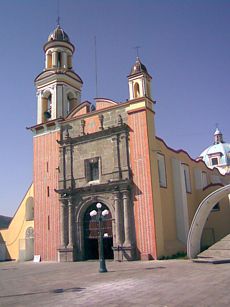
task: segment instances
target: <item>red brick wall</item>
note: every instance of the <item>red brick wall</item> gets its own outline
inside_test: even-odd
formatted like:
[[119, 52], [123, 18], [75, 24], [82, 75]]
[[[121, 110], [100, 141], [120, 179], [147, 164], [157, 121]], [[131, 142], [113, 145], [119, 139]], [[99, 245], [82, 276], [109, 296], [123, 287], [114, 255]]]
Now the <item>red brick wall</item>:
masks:
[[98, 101], [100, 100], [96, 101], [96, 109], [97, 111], [103, 109], [108, 108], [117, 104], [117, 103], [109, 101], [102, 101], [104, 100], [100, 101]]
[[79, 111], [75, 113], [73, 117], [77, 117], [81, 115], [87, 114], [88, 112], [88, 106], [83, 106], [85, 107], [82, 107]]
[[[57, 168], [59, 164], [59, 148], [56, 141], [60, 136], [58, 131], [44, 135], [34, 137], [34, 189], [35, 211], [34, 227], [35, 233], [35, 254], [41, 255], [41, 260], [57, 260], [57, 249], [60, 244], [60, 232], [59, 213], [60, 205], [58, 199], [58, 194], [53, 190], [58, 187], [58, 172]], [[48, 229], [48, 215], [49, 217], [49, 229]], [[49, 197], [47, 189], [49, 186]]]
[[149, 153], [149, 146], [147, 122], [147, 112], [144, 108], [143, 110], [129, 112], [128, 117], [128, 123], [131, 129], [130, 134], [130, 161], [133, 174], [133, 179], [135, 187], [134, 190], [135, 197], [134, 198], [134, 213], [136, 232], [137, 248], [139, 251], [142, 259], [150, 259], [152, 258], [157, 259], [156, 244], [155, 229], [153, 203], [153, 197], [151, 179], [151, 175]]

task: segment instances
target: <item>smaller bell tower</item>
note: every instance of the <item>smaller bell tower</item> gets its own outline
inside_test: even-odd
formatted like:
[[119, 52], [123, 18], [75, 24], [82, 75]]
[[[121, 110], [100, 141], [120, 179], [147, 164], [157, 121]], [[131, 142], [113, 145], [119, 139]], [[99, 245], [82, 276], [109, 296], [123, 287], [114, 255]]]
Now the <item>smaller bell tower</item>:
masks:
[[83, 82], [79, 76], [72, 70], [72, 59], [75, 48], [68, 36], [58, 24], [54, 31], [49, 35], [48, 40], [43, 49], [45, 54], [45, 67], [42, 73], [37, 76], [35, 80], [35, 84], [37, 92], [37, 124], [45, 123], [48, 121], [67, 116], [75, 106], [76, 107], [81, 101], [81, 90]]
[[151, 81], [152, 77], [149, 75], [145, 65], [142, 64], [139, 57], [137, 57], [135, 63], [132, 67], [131, 71], [128, 77], [129, 89], [129, 98], [130, 100], [142, 97], [144, 97], [148, 98], [152, 100], [151, 91]]

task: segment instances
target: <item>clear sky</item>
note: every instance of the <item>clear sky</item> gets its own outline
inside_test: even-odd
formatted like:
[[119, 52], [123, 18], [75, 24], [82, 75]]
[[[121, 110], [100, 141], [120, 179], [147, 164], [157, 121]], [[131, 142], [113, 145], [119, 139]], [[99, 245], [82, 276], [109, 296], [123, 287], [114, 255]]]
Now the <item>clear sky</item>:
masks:
[[[226, 142], [230, 142], [229, 122], [230, 108], [230, 1], [218, 0], [170, 0], [59, 0], [61, 25], [69, 36], [71, 41], [76, 47], [74, 58], [74, 68], [84, 81], [82, 99], [92, 101], [96, 94], [95, 87], [94, 38], [97, 37], [98, 81], [98, 96], [112, 99], [116, 101], [125, 101], [128, 97], [128, 88], [127, 77], [136, 57], [135, 46], [140, 46], [139, 55], [152, 77], [152, 93], [156, 102], [156, 132], [170, 147], [186, 150], [194, 159], [213, 142], [213, 134], [217, 122]], [[1, 110], [0, 128], [2, 132], [0, 158], [0, 185], [1, 189], [0, 214], [13, 215], [32, 181], [32, 133], [25, 128], [36, 124], [36, 95], [33, 80], [44, 69], [44, 59], [43, 46], [49, 34], [56, 26], [58, 0], [0, 0], [0, 57], [1, 65], [0, 78], [1, 96], [0, 100]]]

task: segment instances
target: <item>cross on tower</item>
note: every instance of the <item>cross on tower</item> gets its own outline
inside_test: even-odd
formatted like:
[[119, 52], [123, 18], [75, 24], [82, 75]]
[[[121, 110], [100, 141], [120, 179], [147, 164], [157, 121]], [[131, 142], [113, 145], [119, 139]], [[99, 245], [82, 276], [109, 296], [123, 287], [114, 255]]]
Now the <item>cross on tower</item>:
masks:
[[135, 46], [134, 49], [136, 49], [137, 57], [139, 57], [139, 49], [142, 47], [138, 46]]

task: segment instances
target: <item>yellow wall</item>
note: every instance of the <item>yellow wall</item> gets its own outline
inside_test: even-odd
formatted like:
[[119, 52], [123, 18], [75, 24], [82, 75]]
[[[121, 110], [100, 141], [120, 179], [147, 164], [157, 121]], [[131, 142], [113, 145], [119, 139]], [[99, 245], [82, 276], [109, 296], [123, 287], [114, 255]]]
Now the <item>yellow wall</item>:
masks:
[[8, 228], [9, 229], [0, 230], [0, 235], [5, 242], [7, 251], [6, 260], [10, 259], [15, 260], [19, 260], [19, 247], [20, 245], [22, 249], [25, 242], [26, 229], [29, 227], [34, 227], [34, 220], [26, 221], [26, 203], [29, 197], [34, 197], [33, 183], [29, 188], [27, 192], [17, 210]]
[[[162, 238], [164, 246], [163, 251], [161, 247], [158, 251], [158, 257], [165, 256], [170, 256], [179, 252], [186, 251], [186, 245], [178, 239], [177, 233], [175, 200], [174, 195], [175, 191], [173, 182], [175, 178], [173, 178], [172, 160], [173, 158], [178, 160], [182, 163], [188, 165], [189, 169], [191, 186], [191, 193], [186, 193], [188, 214], [188, 223], [190, 227], [194, 215], [201, 201], [213, 191], [221, 187], [221, 184], [211, 184], [211, 176], [215, 175], [219, 176], [224, 184], [230, 183], [230, 176], [222, 176], [217, 169], [210, 170], [202, 161], [197, 162], [191, 159], [187, 153], [183, 151], [175, 151], [167, 147], [165, 143], [160, 139], [156, 137], [155, 151], [165, 156], [165, 163], [167, 183], [167, 188], [160, 187], [160, 198], [157, 206], [161, 207], [163, 230], [159, 235], [159, 230], [156, 236]], [[215, 237], [216, 241], [228, 233], [230, 233], [230, 225], [229, 221], [230, 217], [230, 208], [228, 199], [227, 197], [221, 201], [221, 206], [220, 211], [211, 213], [208, 219], [207, 225], [205, 225], [205, 228], [212, 228], [215, 233]], [[206, 188], [198, 189], [196, 187], [194, 171], [198, 168], [207, 174], [208, 180], [208, 185]], [[153, 175], [160, 185], [157, 176]], [[154, 157], [154, 152], [151, 156]]]
[[228, 234], [230, 233], [230, 222], [229, 224], [230, 210], [229, 201], [228, 197], [224, 197], [219, 203], [220, 207], [220, 211], [212, 211], [209, 216], [204, 227], [204, 229], [201, 244], [202, 249], [210, 246], [217, 241], [218, 241]]

